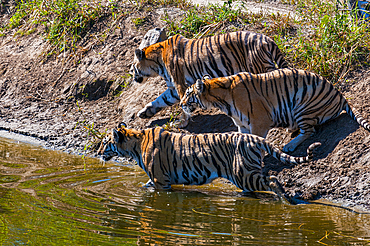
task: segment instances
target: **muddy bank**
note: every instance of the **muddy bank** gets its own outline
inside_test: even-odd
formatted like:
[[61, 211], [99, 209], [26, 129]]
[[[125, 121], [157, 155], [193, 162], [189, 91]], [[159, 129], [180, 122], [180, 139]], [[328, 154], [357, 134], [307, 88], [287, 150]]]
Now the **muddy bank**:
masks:
[[[0, 129], [25, 135], [44, 141], [46, 147], [74, 153], [86, 154], [86, 150], [93, 150], [97, 142], [93, 136], [97, 131], [105, 133], [124, 120], [130, 127], [143, 128], [166, 124], [178, 111], [177, 106], [160, 111], [155, 117], [146, 120], [136, 117], [137, 112], [167, 89], [165, 83], [160, 77], [151, 79], [145, 84], [130, 83], [128, 73], [133, 57], [133, 51], [139, 44], [146, 30], [159, 26], [166, 26], [161, 17], [163, 10], [154, 10], [148, 15], [147, 24], [137, 29], [132, 20], [143, 13], [133, 13], [117, 22], [117, 27], [109, 29], [105, 41], [87, 40], [80, 41], [81, 56], [71, 58], [60, 56], [42, 60], [42, 53], [47, 43], [36, 33], [26, 36], [14, 38], [11, 34], [0, 38]], [[270, 157], [265, 158], [264, 172], [278, 177], [289, 195], [308, 200], [322, 198], [361, 210], [370, 210], [370, 134], [345, 114], [335, 120], [319, 127], [315, 135], [303, 143], [293, 154], [304, 155], [309, 144], [318, 141], [323, 144], [315, 153], [315, 158], [313, 162], [292, 167], [286, 166]], [[348, 99], [362, 114], [365, 118], [370, 119], [370, 80], [368, 71], [359, 71], [352, 75], [352, 82], [341, 86], [342, 91]], [[235, 131], [236, 128], [227, 116], [214, 110], [206, 112], [198, 111], [185, 131], [193, 133]], [[272, 130], [267, 137], [280, 148], [290, 141], [290, 134], [284, 130]], [[102, 30], [108, 27], [109, 18], [94, 27]], [[166, 12], [175, 16], [179, 14], [179, 9], [169, 8]]]

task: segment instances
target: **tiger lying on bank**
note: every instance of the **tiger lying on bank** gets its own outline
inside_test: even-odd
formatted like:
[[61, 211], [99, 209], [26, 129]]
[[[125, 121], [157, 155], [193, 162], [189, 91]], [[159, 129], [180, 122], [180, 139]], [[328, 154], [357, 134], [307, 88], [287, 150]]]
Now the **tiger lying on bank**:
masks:
[[335, 89], [333, 85], [319, 75], [302, 70], [284, 68], [263, 74], [240, 73], [232, 76], [212, 79], [198, 80], [195, 84], [188, 88], [180, 104], [185, 112], [190, 114], [198, 107], [205, 109], [213, 107], [218, 108], [232, 118], [234, 122], [239, 128], [239, 132], [250, 133], [265, 137], [270, 129], [276, 127], [284, 127], [294, 130], [299, 129], [301, 133], [283, 148], [283, 152], [291, 152], [300, 144], [314, 133], [314, 126], [321, 124], [337, 117], [344, 110], [365, 129], [370, 130], [370, 125], [356, 110], [351, 107], [339, 91]]
[[277, 159], [285, 163], [296, 164], [308, 162], [313, 158], [312, 151], [321, 144], [316, 142], [307, 148], [307, 157], [293, 157], [282, 152], [264, 139], [254, 135], [238, 133], [191, 134], [171, 133], [159, 127], [142, 130], [129, 129], [124, 126], [112, 131], [109, 135], [104, 138], [98, 151], [98, 155], [101, 155], [104, 161], [110, 160], [113, 156], [128, 157], [135, 159], [140, 167], [146, 172], [150, 179], [146, 186], [153, 186], [157, 189], [170, 189], [172, 184], [200, 185], [208, 183], [219, 177], [225, 178], [244, 191], [273, 191], [283, 198], [284, 193], [276, 177], [272, 176], [267, 177], [261, 174], [262, 159], [265, 151]]
[[[176, 35], [162, 42], [159, 42], [142, 49], [136, 49], [134, 60], [131, 70], [134, 81], [141, 83], [145, 81], [148, 77], [152, 77], [160, 75], [166, 81], [168, 89], [155, 100], [146, 105], [143, 109], [139, 111], [138, 116], [142, 118], [150, 118], [163, 108], [177, 103], [184, 94], [187, 87], [195, 83], [196, 79], [201, 79], [203, 75], [208, 74], [214, 77], [222, 77], [245, 71], [256, 73], [262, 73], [274, 70], [277, 68], [283, 68], [288, 66], [281, 52], [275, 42], [265, 35], [242, 31], [240, 31], [199, 39], [188, 39], [180, 35]], [[185, 116], [183, 126], [187, 125], [189, 117]]]

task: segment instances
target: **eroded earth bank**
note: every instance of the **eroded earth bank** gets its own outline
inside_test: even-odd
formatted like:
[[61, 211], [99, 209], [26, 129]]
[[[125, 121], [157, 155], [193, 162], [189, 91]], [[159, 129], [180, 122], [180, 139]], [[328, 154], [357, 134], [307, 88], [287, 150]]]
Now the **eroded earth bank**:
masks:
[[[166, 23], [162, 20], [163, 8], [151, 11], [144, 25], [138, 27], [131, 21], [144, 13], [134, 12], [118, 19], [113, 29], [109, 17], [103, 19], [91, 28], [92, 35], [104, 31], [104, 38], [88, 38], [81, 40], [73, 56], [63, 54], [45, 59], [43, 53], [48, 48], [48, 44], [37, 32], [23, 37], [8, 35], [0, 38], [0, 129], [34, 137], [45, 142], [45, 147], [83, 154], [87, 148], [93, 152], [94, 133], [108, 131], [122, 121], [126, 122], [130, 127], [143, 128], [166, 124], [178, 110], [176, 106], [162, 111], [152, 118], [147, 120], [136, 117], [137, 112], [163, 92], [166, 88], [165, 82], [160, 78], [150, 79], [144, 84], [131, 83], [128, 73], [133, 57], [134, 50], [139, 44], [146, 31], [157, 26], [164, 27]], [[315, 159], [311, 163], [294, 166], [286, 166], [270, 157], [265, 158], [264, 172], [276, 175], [282, 183], [288, 194], [301, 199], [312, 200], [321, 198], [360, 210], [370, 211], [370, 133], [361, 127], [345, 114], [337, 119], [317, 128], [317, 133], [295, 151], [293, 155], [304, 155], [308, 145], [316, 141], [322, 142], [322, 146], [315, 152]], [[341, 90], [352, 105], [360, 111], [365, 118], [370, 119], [370, 72], [361, 70], [352, 74], [352, 83], [341, 86]], [[193, 133], [236, 131], [236, 128], [227, 116], [217, 111], [198, 111], [189, 126], [182, 131]], [[283, 130], [272, 130], [267, 138], [281, 148], [285, 144], [290, 141], [290, 133]], [[166, 13], [175, 17], [181, 13], [175, 8], [167, 8]], [[3, 20], [8, 17], [4, 11], [2, 15]]]

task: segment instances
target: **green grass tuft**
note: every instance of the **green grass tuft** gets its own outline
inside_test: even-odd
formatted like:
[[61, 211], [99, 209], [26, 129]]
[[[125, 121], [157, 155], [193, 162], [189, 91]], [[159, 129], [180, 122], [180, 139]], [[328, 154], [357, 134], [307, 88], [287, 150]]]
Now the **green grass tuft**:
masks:
[[194, 6], [187, 8], [183, 18], [178, 21], [171, 19], [166, 12], [163, 20], [167, 23], [168, 35], [180, 34], [186, 37], [191, 38], [197, 38], [203, 36], [210, 35], [214, 35], [216, 30], [220, 27], [227, 22], [242, 21], [240, 22], [244, 23], [249, 21], [242, 18], [246, 16], [240, 9], [233, 9], [230, 5], [225, 2], [225, 4], [211, 4], [204, 7]]
[[348, 7], [337, 2], [314, 0], [284, 0], [285, 4], [294, 4], [296, 11], [296, 17], [280, 14], [249, 13], [246, 4], [237, 9], [231, 8], [231, 1], [220, 4], [211, 4], [205, 7], [196, 6], [186, 9], [182, 18], [175, 19], [166, 14], [163, 21], [167, 22], [168, 35], [180, 34], [189, 38], [197, 38], [222, 33], [226, 31], [252, 30], [272, 37], [286, 56], [290, 66], [315, 72], [325, 77], [334, 84], [345, 79], [347, 74], [358, 67], [368, 66], [370, 58], [370, 21], [358, 19], [356, 14], [348, 11], [342, 11]]
[[10, 19], [8, 24], [4, 26], [0, 29], [0, 33], [4, 34], [8, 30], [18, 28], [17, 35], [30, 34], [36, 31], [36, 27], [43, 26], [43, 36], [50, 43], [52, 48], [48, 51], [48, 55], [56, 53], [60, 53], [68, 49], [76, 48], [76, 44], [86, 33], [89, 28], [105, 14], [107, 8], [103, 8], [99, 2], [87, 2], [79, 0], [57, 0], [53, 1], [33, 0], [28, 1], [24, 0], [21, 0], [16, 7], [16, 11]]
[[353, 70], [357, 67], [368, 65], [370, 50], [370, 30], [369, 21], [358, 19], [356, 14], [348, 11], [339, 10], [346, 7], [332, 2], [323, 2], [316, 0], [309, 1], [300, 1], [298, 4], [298, 12], [301, 18], [298, 22], [297, 26], [297, 34], [293, 36], [279, 34], [275, 36], [275, 40], [278, 44], [280, 48], [285, 54], [290, 64], [296, 67], [313, 71], [327, 78], [334, 84], [344, 79], [349, 71]]

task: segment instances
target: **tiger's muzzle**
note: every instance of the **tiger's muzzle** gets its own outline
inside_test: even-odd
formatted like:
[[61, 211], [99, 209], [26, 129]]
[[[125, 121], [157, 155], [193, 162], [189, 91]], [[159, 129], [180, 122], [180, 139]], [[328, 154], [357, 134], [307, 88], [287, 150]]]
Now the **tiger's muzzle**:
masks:
[[110, 160], [115, 156], [117, 156], [117, 153], [114, 151], [113, 150], [111, 145], [109, 144], [103, 148], [99, 149], [97, 155], [101, 157], [100, 158], [104, 161], [108, 161]]
[[142, 78], [144, 77], [138, 77], [134, 78], [134, 81], [138, 83], [142, 83], [144, 79]]
[[111, 160], [113, 157], [114, 156], [107, 156], [103, 155], [99, 157], [101, 158], [101, 159], [106, 162], [107, 161]]
[[189, 115], [191, 115], [195, 110], [196, 108], [197, 107], [191, 104], [189, 105], [180, 103], [180, 105], [185, 113]]
[[145, 81], [144, 77], [140, 75], [139, 71], [133, 63], [130, 68], [129, 74], [130, 73], [132, 75], [133, 79], [134, 82], [141, 83]]

